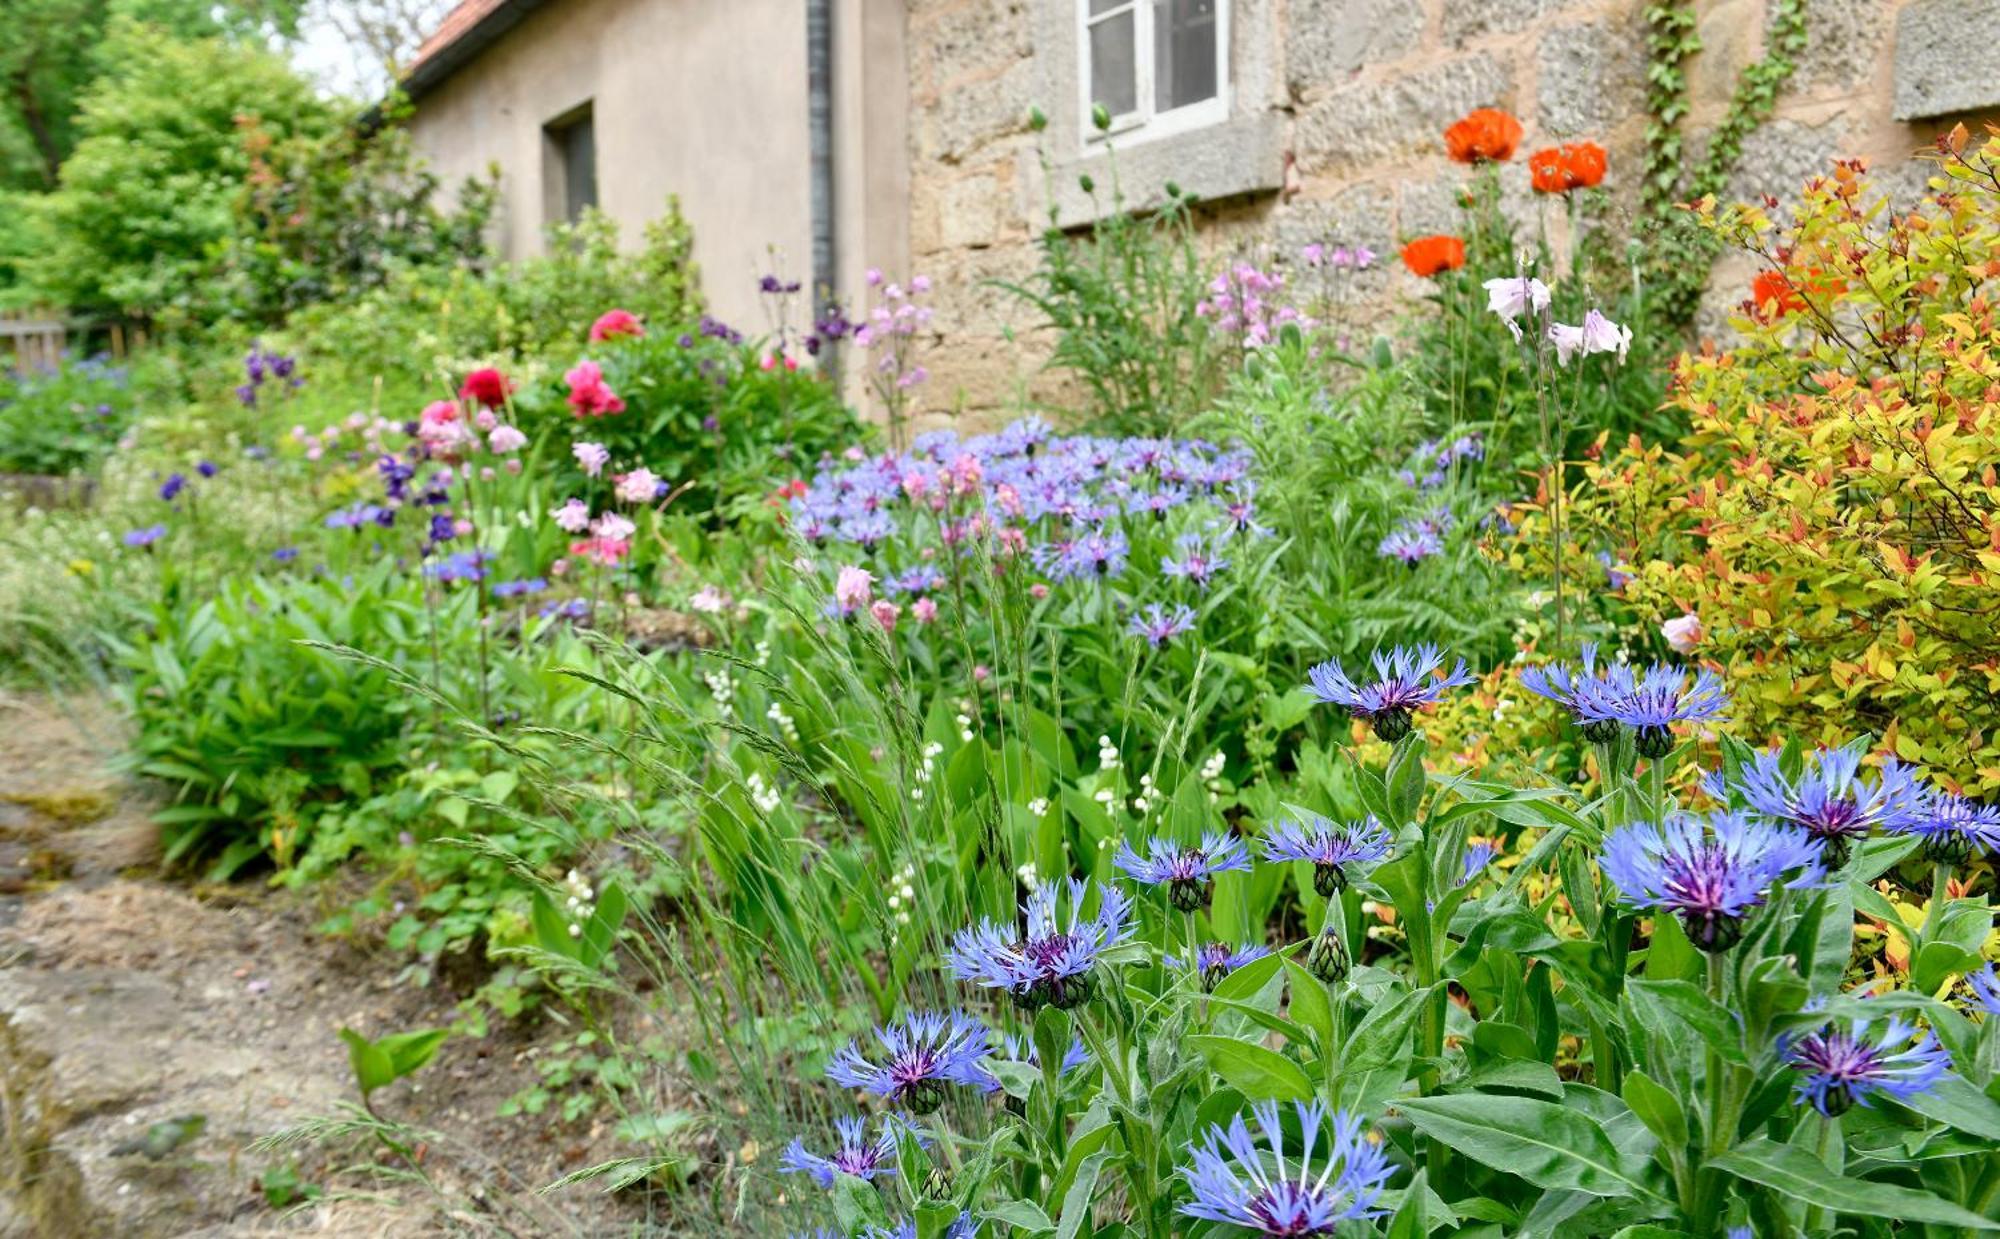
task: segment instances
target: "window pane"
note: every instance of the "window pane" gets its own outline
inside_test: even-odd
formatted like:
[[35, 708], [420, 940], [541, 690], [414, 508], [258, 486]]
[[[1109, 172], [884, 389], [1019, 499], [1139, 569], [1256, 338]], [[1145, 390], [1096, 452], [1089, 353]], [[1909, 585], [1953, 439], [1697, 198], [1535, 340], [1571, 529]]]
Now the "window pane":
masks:
[[1154, 0], [1155, 111], [1165, 111], [1216, 97], [1218, 91], [1217, 0]]
[[594, 140], [594, 127], [591, 119], [587, 117], [567, 127], [559, 134], [563, 152], [565, 191], [565, 218], [572, 222], [578, 219], [586, 207], [596, 206], [598, 201]]
[[1089, 13], [1093, 17], [1103, 14], [1113, 9], [1123, 7], [1132, 0], [1090, 0]]
[[1129, 10], [1090, 25], [1090, 95], [1093, 103], [1102, 105], [1114, 116], [1130, 113], [1137, 109], [1135, 13]]

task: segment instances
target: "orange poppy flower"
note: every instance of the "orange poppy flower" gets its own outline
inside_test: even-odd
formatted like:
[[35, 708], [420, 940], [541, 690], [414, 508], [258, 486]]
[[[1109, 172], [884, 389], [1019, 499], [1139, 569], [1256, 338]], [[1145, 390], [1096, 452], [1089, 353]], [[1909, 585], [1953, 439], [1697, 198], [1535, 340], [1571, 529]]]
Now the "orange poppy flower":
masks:
[[1460, 238], [1444, 235], [1417, 238], [1404, 246], [1400, 254], [1407, 267], [1418, 276], [1428, 278], [1447, 270], [1454, 270], [1464, 266], [1466, 259], [1464, 243]]
[[1607, 170], [1607, 157], [1603, 148], [1594, 143], [1583, 142], [1540, 150], [1529, 156], [1531, 184], [1535, 191], [1547, 194], [1566, 193], [1575, 189], [1595, 187], [1601, 183]]
[[1447, 128], [1444, 137], [1449, 156], [1456, 162], [1471, 164], [1486, 161], [1501, 162], [1513, 158], [1523, 135], [1523, 128], [1516, 118], [1499, 109], [1483, 108], [1473, 111]]

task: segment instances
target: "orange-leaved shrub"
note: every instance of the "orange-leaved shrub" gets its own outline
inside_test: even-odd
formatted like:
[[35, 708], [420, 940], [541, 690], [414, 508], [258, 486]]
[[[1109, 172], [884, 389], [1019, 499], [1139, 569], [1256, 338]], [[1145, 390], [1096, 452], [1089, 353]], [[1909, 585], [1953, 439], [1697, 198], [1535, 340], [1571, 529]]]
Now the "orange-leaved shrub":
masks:
[[[1569, 576], [1603, 578], [1600, 550], [1631, 575], [1619, 590], [1632, 618], [1653, 627], [1692, 613], [1700, 622], [1693, 653], [1726, 670], [1739, 736], [1754, 742], [1781, 733], [1838, 742], [1860, 735], [1976, 795], [2000, 789], [2000, 320], [2000, 129], [1969, 152], [1963, 127], [1939, 143], [1928, 194], [1907, 210], [1892, 209], [1855, 161], [1811, 181], [1785, 223], [1760, 206], [1696, 206], [1704, 222], [1763, 264], [1739, 310], [1740, 344], [1678, 361], [1671, 398], [1691, 422], [1679, 445], [1606, 444], [1571, 493]], [[1523, 546], [1546, 535], [1524, 527]]]

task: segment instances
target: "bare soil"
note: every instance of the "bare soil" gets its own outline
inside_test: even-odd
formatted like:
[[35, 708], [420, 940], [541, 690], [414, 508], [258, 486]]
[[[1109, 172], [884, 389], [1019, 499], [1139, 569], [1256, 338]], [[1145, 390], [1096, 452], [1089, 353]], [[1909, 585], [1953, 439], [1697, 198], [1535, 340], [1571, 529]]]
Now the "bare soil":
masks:
[[[252, 883], [195, 887], [158, 876], [149, 795], [108, 768], [123, 739], [117, 716], [100, 702], [0, 694], [0, 1214], [0, 1237], [207, 1236], [295, 1233], [384, 1237], [448, 1234], [599, 1235], [647, 1233], [641, 1207], [587, 1184], [540, 1196], [535, 1188], [618, 1152], [602, 1122], [496, 1116], [501, 1102], [528, 1083], [541, 1045], [568, 1031], [551, 1024], [450, 1038], [431, 1067], [374, 1095], [377, 1111], [422, 1132], [407, 1163], [364, 1135], [306, 1139], [273, 1150], [252, 1145], [319, 1117], [339, 1115], [356, 1099], [340, 1027], [370, 1034], [453, 1024], [459, 997], [444, 980], [422, 989], [393, 982], [401, 963], [315, 932], [323, 911], [302, 896]], [[158, 1124], [189, 1115], [204, 1116], [201, 1134], [161, 1156], [113, 1152]], [[301, 1204], [274, 1208], [259, 1185], [266, 1172], [289, 1166], [321, 1195]]]

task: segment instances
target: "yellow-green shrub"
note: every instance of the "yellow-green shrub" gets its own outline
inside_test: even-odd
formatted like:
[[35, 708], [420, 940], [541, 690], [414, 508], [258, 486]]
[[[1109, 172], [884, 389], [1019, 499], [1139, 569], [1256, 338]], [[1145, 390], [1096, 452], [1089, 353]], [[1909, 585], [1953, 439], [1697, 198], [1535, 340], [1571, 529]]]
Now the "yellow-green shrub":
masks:
[[[1689, 435], [1672, 450], [1632, 442], [1583, 465], [1570, 499], [1571, 577], [1603, 573], [1592, 556], [1603, 546], [1631, 566], [1622, 599], [1650, 626], [1692, 611], [1704, 629], [1697, 653], [1728, 672], [1739, 735], [1754, 741], [1779, 732], [1836, 741], [1861, 734], [1975, 793], [2000, 789], [2000, 348], [1994, 304], [2000, 278], [2000, 131], [1968, 155], [1963, 130], [1940, 143], [1930, 194], [1901, 215], [1870, 190], [1864, 167], [1846, 162], [1809, 184], [1788, 223], [1755, 206], [1697, 208], [1705, 223], [1765, 263], [1739, 311], [1742, 342], [1727, 351], [1680, 358], [1671, 398], [1691, 421]], [[1546, 527], [1528, 526], [1519, 546], [1539, 547]]]

